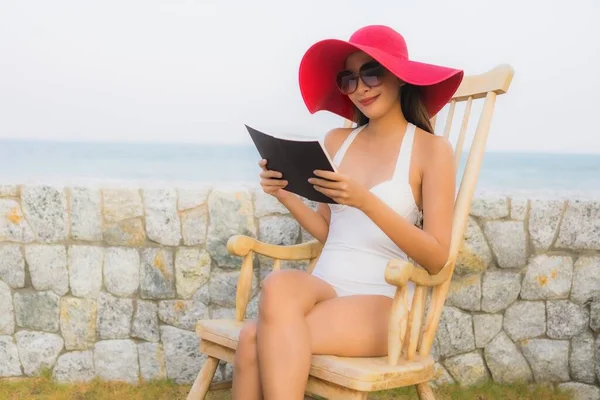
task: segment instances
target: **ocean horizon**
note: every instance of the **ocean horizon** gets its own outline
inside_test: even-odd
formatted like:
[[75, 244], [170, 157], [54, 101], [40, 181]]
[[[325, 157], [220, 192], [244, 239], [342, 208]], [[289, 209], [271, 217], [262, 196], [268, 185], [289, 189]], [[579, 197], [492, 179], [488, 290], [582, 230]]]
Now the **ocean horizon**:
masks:
[[[0, 184], [19, 184], [42, 183], [71, 185], [113, 183], [143, 185], [190, 185], [211, 184], [222, 185], [242, 183], [259, 184], [258, 153], [252, 144], [229, 145], [211, 144], [71, 142], [0, 139]], [[484, 156], [477, 187], [477, 192], [526, 193], [534, 192], [591, 194], [600, 192], [600, 154], [575, 154], [496, 152], [488, 151]], [[467, 154], [461, 158], [458, 174], [462, 174]]]

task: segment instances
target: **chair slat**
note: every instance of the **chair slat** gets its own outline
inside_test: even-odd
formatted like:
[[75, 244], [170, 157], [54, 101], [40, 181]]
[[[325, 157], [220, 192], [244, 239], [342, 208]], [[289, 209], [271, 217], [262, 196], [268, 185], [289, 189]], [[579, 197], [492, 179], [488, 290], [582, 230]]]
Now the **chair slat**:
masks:
[[273, 263], [273, 271], [276, 271], [281, 269], [281, 263], [280, 259], [275, 259]]
[[451, 129], [455, 110], [456, 102], [457, 101], [453, 99], [450, 103], [450, 106], [446, 123], [444, 131], [444, 135], [443, 135], [445, 139], [448, 139], [450, 134]]
[[399, 361], [408, 323], [408, 315], [409, 311], [408, 300], [408, 285], [402, 285], [396, 292], [393, 300], [388, 331], [388, 361], [389, 365], [397, 365], [398, 361]]
[[471, 95], [467, 101], [459, 134], [455, 148], [454, 154], [455, 162], [455, 166], [458, 166], [461, 158], [464, 143], [468, 124], [472, 105], [473, 99]]
[[428, 355], [437, 331], [437, 327], [445, 299], [441, 296], [442, 290], [441, 290], [443, 284], [433, 288], [431, 298], [430, 304], [425, 323], [422, 330], [420, 343], [419, 346], [419, 355], [423, 356]]
[[421, 331], [425, 308], [425, 301], [428, 288], [420, 285], [417, 285], [415, 289], [411, 306], [407, 331], [407, 338], [405, 348], [406, 359], [410, 361], [414, 360], [419, 339], [421, 335]]
[[244, 320], [247, 306], [249, 302], [251, 293], [253, 274], [253, 252], [251, 251], [244, 256], [237, 282], [236, 299], [236, 320], [240, 321]]

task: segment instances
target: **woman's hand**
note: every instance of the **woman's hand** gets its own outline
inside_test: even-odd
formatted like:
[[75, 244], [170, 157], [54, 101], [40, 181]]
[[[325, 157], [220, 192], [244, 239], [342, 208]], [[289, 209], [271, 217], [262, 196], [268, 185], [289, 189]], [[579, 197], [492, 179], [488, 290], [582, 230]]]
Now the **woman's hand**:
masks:
[[261, 171], [260, 175], [261, 179], [260, 183], [262, 188], [264, 192], [273, 196], [280, 200], [281, 200], [290, 193], [283, 188], [289, 183], [285, 180], [279, 179], [277, 178], [282, 178], [282, 174], [278, 171], [268, 170], [266, 167], [268, 161], [263, 159], [259, 161], [259, 166], [261, 167]]
[[319, 178], [309, 178], [309, 183], [313, 184], [316, 190], [331, 198], [339, 204], [351, 206], [361, 210], [369, 200], [370, 192], [360, 184], [351, 179], [346, 175], [329, 171], [317, 170], [313, 173]]

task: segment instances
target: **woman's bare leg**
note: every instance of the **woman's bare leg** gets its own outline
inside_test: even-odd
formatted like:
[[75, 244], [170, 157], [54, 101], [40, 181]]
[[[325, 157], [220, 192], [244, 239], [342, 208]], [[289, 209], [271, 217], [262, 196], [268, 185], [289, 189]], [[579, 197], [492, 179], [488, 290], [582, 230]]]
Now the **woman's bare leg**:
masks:
[[[329, 354], [341, 356], [382, 356], [387, 354], [387, 329], [392, 300], [382, 296], [349, 296], [334, 298], [320, 302], [310, 311], [306, 317], [311, 345], [311, 354]], [[245, 325], [240, 336], [234, 369], [234, 375], [233, 400], [246, 398], [250, 399], [261, 398], [259, 367], [257, 363], [256, 324], [253, 320]], [[277, 379], [276, 375], [270, 378]]]
[[356, 295], [333, 298], [317, 304], [308, 315], [306, 319], [310, 334], [312, 354], [320, 354], [335, 355], [343, 357], [371, 357], [384, 356], [388, 354], [387, 343], [389, 318], [393, 299], [380, 295]]
[[233, 383], [231, 393], [232, 400], [258, 400], [262, 399], [262, 392], [260, 382], [256, 341], [256, 321], [247, 321], [241, 329], [233, 365]]
[[295, 400], [303, 399], [310, 366], [312, 348], [306, 316], [316, 304], [336, 297], [336, 293], [332, 286], [318, 278], [300, 270], [279, 270], [270, 274], [264, 281], [260, 296], [257, 331], [257, 350], [262, 390], [266, 400], [277, 399]]

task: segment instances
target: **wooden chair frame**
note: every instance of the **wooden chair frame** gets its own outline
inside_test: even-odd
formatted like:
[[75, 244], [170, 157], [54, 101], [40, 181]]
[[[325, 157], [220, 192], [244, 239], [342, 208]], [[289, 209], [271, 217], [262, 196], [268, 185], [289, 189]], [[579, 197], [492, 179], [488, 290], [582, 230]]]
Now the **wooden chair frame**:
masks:
[[[316, 395], [330, 399], [366, 399], [369, 392], [404, 386], [415, 385], [420, 399], [435, 399], [428, 382], [434, 376], [433, 361], [430, 353], [449, 288], [456, 261], [468, 221], [472, 199], [484, 153], [497, 95], [506, 93], [510, 87], [514, 73], [511, 66], [501, 65], [481, 75], [466, 76], [450, 102], [443, 136], [449, 138], [457, 102], [467, 102], [454, 152], [456, 166], [460, 161], [473, 101], [477, 99], [483, 99], [483, 105], [455, 202], [449, 258], [441, 271], [435, 275], [431, 275], [424, 269], [410, 262], [393, 259], [389, 260], [385, 272], [385, 280], [390, 284], [397, 286], [389, 322], [388, 355], [382, 358], [367, 358], [343, 359], [325, 356], [314, 356], [306, 389], [307, 395]], [[228, 240], [227, 249], [229, 253], [243, 258], [237, 286], [235, 320], [220, 320], [218, 324], [211, 324], [211, 320], [198, 321], [196, 330], [201, 340], [200, 350], [209, 357], [204, 364], [188, 395], [188, 400], [204, 399], [209, 389], [228, 387], [231, 382], [211, 383], [220, 359], [233, 363], [239, 330], [244, 320], [251, 293], [253, 274], [253, 256], [259, 254], [274, 259], [273, 270], [281, 269], [280, 260], [310, 260], [307, 271], [312, 271], [323, 246], [317, 240], [290, 246], [272, 245], [247, 236], [235, 235]], [[369, 378], [362, 380], [346, 375], [349, 366], [364, 371], [373, 371], [373, 382], [368, 382]], [[411, 308], [408, 307], [408, 281], [415, 283]], [[426, 314], [426, 299], [431, 289], [431, 301]], [[352, 125], [346, 120], [346, 126]], [[435, 116], [432, 121], [435, 127]]]

